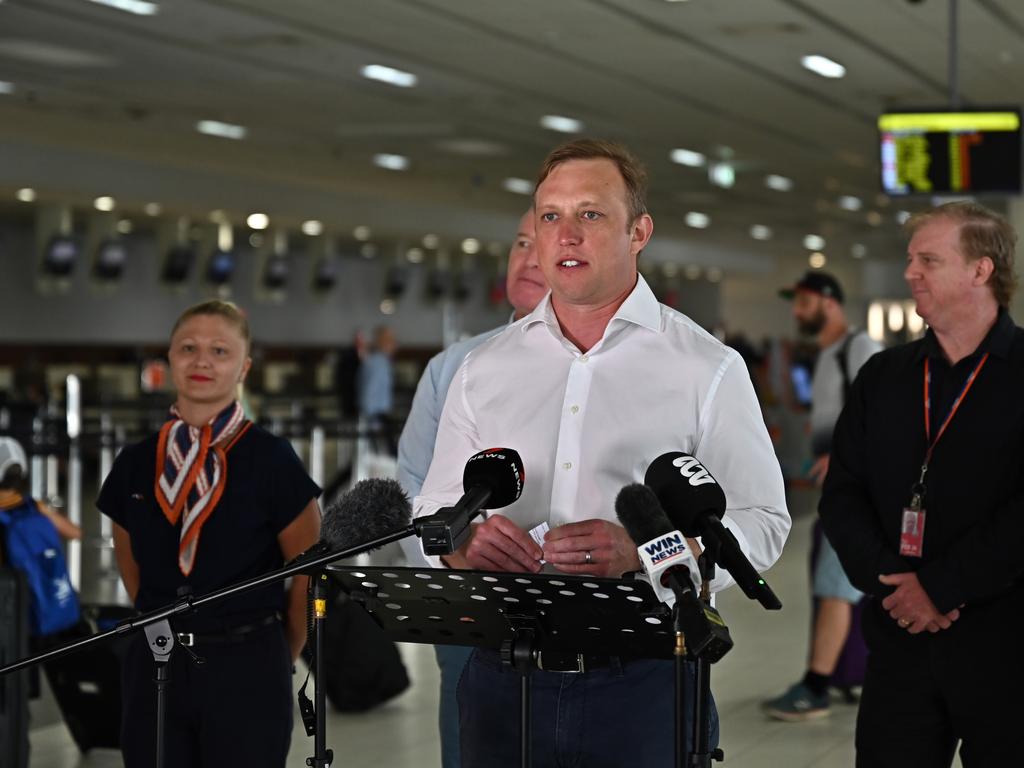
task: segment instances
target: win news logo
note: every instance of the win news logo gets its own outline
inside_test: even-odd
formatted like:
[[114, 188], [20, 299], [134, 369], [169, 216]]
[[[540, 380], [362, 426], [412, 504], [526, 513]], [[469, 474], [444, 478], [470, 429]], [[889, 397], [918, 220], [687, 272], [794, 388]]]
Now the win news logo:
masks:
[[656, 566], [663, 564], [678, 557], [682, 557], [687, 551], [685, 540], [677, 531], [652, 540], [643, 545], [642, 549], [651, 565]]

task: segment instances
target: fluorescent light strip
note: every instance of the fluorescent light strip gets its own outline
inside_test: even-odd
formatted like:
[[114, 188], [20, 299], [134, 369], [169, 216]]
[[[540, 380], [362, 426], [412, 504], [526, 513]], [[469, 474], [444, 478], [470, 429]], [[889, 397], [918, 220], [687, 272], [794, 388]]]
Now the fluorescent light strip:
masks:
[[409, 159], [405, 156], [396, 154], [381, 153], [374, 155], [373, 162], [379, 167], [390, 170], [399, 171], [403, 171], [409, 169]]
[[686, 224], [691, 227], [701, 229], [707, 228], [710, 223], [710, 217], [704, 213], [692, 211], [686, 214], [684, 219]]
[[765, 225], [761, 225], [753, 225], [750, 229], [750, 235], [753, 239], [760, 240], [769, 240], [773, 235], [771, 228]]
[[863, 205], [861, 199], [855, 196], [845, 195], [838, 198], [838, 204], [840, 208], [849, 211], [860, 211]]
[[534, 184], [530, 180], [519, 178], [511, 177], [503, 180], [502, 187], [506, 191], [518, 194], [527, 195], [531, 195], [534, 190]]
[[108, 7], [141, 16], [149, 16], [154, 15], [158, 12], [159, 8], [156, 3], [143, 0], [88, 0], [91, 2]]
[[196, 130], [201, 133], [207, 135], [236, 140], [241, 140], [246, 138], [248, 131], [244, 126], [236, 125], [213, 120], [202, 120], [196, 123]]
[[670, 153], [670, 158], [672, 162], [689, 167], [701, 167], [705, 165], [706, 161], [706, 157], [702, 153], [682, 148], [675, 148]]
[[802, 56], [801, 63], [804, 68], [820, 76], [830, 79], [836, 79], [844, 77], [846, 73], [845, 67], [837, 62], [824, 56], [816, 54]]
[[410, 88], [416, 86], [419, 78], [414, 74], [383, 65], [373, 64], [365, 66], [361, 69], [362, 76], [368, 79], [385, 83], [399, 87]]
[[814, 234], [809, 234], [804, 237], [803, 242], [804, 247], [812, 251], [819, 251], [825, 249], [825, 240], [820, 235]]
[[554, 115], [546, 115], [541, 117], [540, 121], [540, 125], [545, 128], [556, 131], [566, 133], [578, 133], [582, 131], [584, 124], [580, 121], [569, 117]]
[[789, 191], [793, 189], [794, 183], [790, 178], [775, 174], [771, 174], [765, 177], [764, 182], [767, 187], [776, 191]]

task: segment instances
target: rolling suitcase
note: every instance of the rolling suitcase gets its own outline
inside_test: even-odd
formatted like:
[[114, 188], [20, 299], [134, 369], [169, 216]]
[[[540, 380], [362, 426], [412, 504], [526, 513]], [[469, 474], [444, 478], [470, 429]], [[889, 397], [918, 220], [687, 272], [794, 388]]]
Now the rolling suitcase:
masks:
[[[44, 664], [45, 673], [65, 723], [82, 754], [95, 747], [116, 749], [120, 747], [121, 700], [120, 674], [121, 662], [125, 647], [132, 640], [130, 636], [112, 638], [79, 651], [49, 661]], [[83, 621], [76, 630], [60, 634], [60, 641], [64, 642], [111, 628], [120, 621], [135, 614], [134, 609], [116, 606], [82, 605]]]
[[[0, 766], [15, 768], [25, 768], [28, 764], [29, 745], [28, 736], [28, 670], [21, 671], [0, 677]], [[27, 592], [22, 575], [13, 569], [0, 567], [0, 665], [6, 665], [28, 656], [28, 615]]]

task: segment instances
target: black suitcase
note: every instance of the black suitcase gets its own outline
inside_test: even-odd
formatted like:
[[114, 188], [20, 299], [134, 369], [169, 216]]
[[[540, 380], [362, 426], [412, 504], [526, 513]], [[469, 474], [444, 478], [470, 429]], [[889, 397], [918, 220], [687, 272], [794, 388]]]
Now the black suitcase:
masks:
[[[44, 663], [46, 676], [65, 723], [81, 752], [85, 753], [94, 747], [120, 749], [121, 696], [120, 679], [121, 661], [126, 646], [131, 640], [131, 636], [111, 638], [78, 651]], [[134, 609], [118, 606], [82, 605], [83, 622], [75, 629], [61, 634], [59, 639], [61, 643], [112, 628], [118, 622], [135, 614]]]
[[[0, 766], [15, 768], [27, 768], [29, 753], [28, 728], [28, 669], [0, 677]], [[0, 567], [0, 667], [28, 656], [28, 618], [27, 589], [22, 575], [13, 569]]]

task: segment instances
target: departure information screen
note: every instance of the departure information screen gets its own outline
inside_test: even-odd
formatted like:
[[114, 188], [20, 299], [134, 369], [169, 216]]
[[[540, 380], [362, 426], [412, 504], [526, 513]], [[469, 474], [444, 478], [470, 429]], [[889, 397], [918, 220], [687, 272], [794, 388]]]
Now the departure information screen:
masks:
[[930, 194], [970, 194], [993, 193], [1015, 194], [1021, 192], [1021, 114], [1017, 109], [958, 112], [920, 111], [883, 114], [878, 121], [881, 139], [882, 185], [885, 192], [891, 195]]

